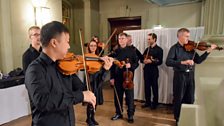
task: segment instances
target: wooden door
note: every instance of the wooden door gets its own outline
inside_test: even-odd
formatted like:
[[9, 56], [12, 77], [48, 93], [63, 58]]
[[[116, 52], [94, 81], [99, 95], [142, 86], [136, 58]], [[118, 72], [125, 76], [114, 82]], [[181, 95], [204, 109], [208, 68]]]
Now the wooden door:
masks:
[[112, 33], [116, 27], [117, 30], [114, 36], [112, 37], [111, 42], [110, 49], [114, 49], [112, 48], [117, 45], [118, 41], [118, 35], [122, 32], [126, 30], [136, 30], [141, 29], [141, 17], [139, 16], [135, 17], [126, 17], [112, 18], [108, 18], [108, 20], [110, 24], [110, 29], [111, 29], [110, 33]]

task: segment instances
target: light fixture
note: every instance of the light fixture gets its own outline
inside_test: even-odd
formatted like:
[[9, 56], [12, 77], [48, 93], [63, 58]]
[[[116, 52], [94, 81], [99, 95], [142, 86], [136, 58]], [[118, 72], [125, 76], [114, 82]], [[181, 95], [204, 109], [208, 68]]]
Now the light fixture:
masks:
[[153, 29], [161, 29], [164, 28], [160, 25], [155, 25], [154, 24]]

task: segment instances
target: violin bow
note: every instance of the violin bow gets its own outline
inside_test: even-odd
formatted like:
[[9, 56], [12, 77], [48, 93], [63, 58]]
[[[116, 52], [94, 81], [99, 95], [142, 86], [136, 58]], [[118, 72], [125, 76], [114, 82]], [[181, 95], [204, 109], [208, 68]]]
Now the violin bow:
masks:
[[86, 76], [85, 80], [86, 79], [87, 90], [90, 91], [91, 91], [90, 87], [91, 88], [88, 74], [87, 69], [86, 61], [85, 57], [84, 53], [85, 55], [84, 50], [84, 45], [83, 40], [82, 31], [83, 30], [79, 29], [79, 35], [81, 44], [81, 48], [83, 60], [84, 70]]
[[113, 32], [108, 39], [106, 43], [106, 47], [103, 49], [101, 51], [98, 56], [100, 56], [106, 48], [107, 46], [108, 48], [108, 44], [111, 39], [117, 30], [116, 27]]
[[114, 86], [113, 85], [115, 94], [119, 107], [121, 113], [123, 113], [123, 110], [122, 110], [120, 101], [118, 97], [117, 91], [115, 85]]

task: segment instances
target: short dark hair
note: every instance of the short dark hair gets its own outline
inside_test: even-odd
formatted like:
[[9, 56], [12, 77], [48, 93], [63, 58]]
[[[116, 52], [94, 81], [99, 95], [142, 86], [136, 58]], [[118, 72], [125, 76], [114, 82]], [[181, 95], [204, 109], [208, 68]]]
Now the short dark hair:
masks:
[[157, 35], [154, 33], [149, 33], [148, 36], [152, 36], [152, 39], [155, 39], [155, 43], [157, 40]]
[[186, 28], [180, 28], [177, 32], [177, 36], [178, 38], [180, 34], [184, 32], [185, 32], [189, 33], [190, 31]]
[[41, 29], [40, 38], [42, 46], [43, 47], [47, 47], [49, 43], [52, 38], [55, 38], [60, 35], [64, 32], [65, 33], [69, 33], [69, 31], [65, 25], [60, 22], [56, 21], [52, 21], [52, 22], [45, 24]]

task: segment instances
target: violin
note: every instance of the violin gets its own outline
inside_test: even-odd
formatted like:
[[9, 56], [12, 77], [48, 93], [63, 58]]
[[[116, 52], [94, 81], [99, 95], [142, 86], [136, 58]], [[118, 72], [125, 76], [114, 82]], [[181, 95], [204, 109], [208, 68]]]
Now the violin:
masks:
[[154, 57], [152, 56], [148, 54], [149, 55], [144, 55], [144, 59], [149, 59], [154, 62], [158, 62], [160, 61], [156, 58], [152, 58]]
[[74, 53], [67, 53], [64, 59], [58, 61], [58, 68], [61, 73], [65, 75], [69, 75], [76, 74], [79, 70], [84, 69], [82, 56], [75, 55]]
[[[184, 47], [186, 51], [192, 51], [196, 49], [201, 50], [199, 51], [204, 51], [211, 47], [211, 44], [206, 43], [208, 42], [204, 42], [202, 41], [197, 43], [193, 41], [191, 41], [189, 40], [187, 44], [184, 44]], [[218, 47], [218, 46], [214, 49], [219, 50], [223, 50], [223, 47]]]
[[[83, 60], [82, 56], [76, 55], [72, 53], [67, 53], [64, 59], [58, 61], [58, 67], [60, 72], [65, 75], [69, 75], [76, 74], [79, 70], [83, 70], [84, 69]], [[85, 54], [87, 68], [87, 72], [91, 74], [93, 74], [99, 71], [100, 71], [100, 70], [102, 66], [102, 62], [98, 62], [100, 61], [98, 59], [96, 60], [94, 59], [93, 61], [93, 58], [98, 58], [98, 57], [97, 55], [88, 53], [89, 54]]]
[[[88, 66], [88, 62], [91, 63], [91, 61], [99, 62], [100, 60], [102, 63], [101, 57], [98, 56], [94, 54], [92, 54], [88, 55], [90, 54], [86, 55], [85, 54], [87, 62], [87, 66]], [[120, 61], [113, 58], [113, 63], [119, 67], [119, 68], [123, 68], [124, 64], [125, 66], [125, 61]], [[97, 64], [90, 64], [92, 67], [92, 65], [96, 65], [97, 67]], [[93, 55], [95, 56], [92, 56]]]
[[156, 58], [153, 58], [153, 56], [149, 54], [149, 46], [148, 48], [147, 53], [148, 54], [144, 55], [144, 59], [149, 59], [154, 62], [158, 62], [160, 61]]
[[[124, 79], [123, 84], [123, 88], [126, 89], [133, 89], [134, 88], [134, 84], [132, 80], [133, 80], [133, 73], [134, 72], [130, 71], [127, 67], [126, 70], [123, 74], [123, 81]], [[127, 58], [126, 62], [129, 63], [129, 59]]]
[[[58, 68], [61, 73], [65, 75], [69, 75], [76, 74], [79, 70], [83, 70], [84, 68], [83, 59], [81, 55], [76, 55], [73, 53], [69, 53], [71, 52], [67, 53], [64, 59], [58, 61]], [[93, 74], [99, 71], [100, 71], [101, 68], [104, 62], [100, 59], [102, 58], [100, 57], [95, 54], [87, 53], [85, 55], [87, 70], [88, 73]], [[125, 62], [123, 61], [120, 62], [120, 61], [114, 59], [113, 63], [119, 67], [122, 68], [125, 64]]]
[[99, 71], [100, 71], [101, 68], [103, 64], [102, 60], [103, 61], [104, 60], [99, 59], [101, 58], [95, 54], [90, 53], [86, 53], [88, 54], [85, 54], [87, 69], [88, 73], [93, 74]]

